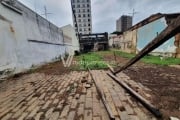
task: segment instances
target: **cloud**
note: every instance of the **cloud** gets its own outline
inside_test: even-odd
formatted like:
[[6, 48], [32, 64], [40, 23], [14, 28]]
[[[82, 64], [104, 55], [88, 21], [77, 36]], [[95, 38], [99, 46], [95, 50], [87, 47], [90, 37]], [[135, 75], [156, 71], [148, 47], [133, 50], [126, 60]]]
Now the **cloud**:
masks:
[[[180, 0], [91, 0], [92, 8], [92, 16], [93, 28], [93, 32], [112, 32], [116, 30], [116, 21], [121, 15], [125, 14], [130, 15], [129, 13], [132, 13], [133, 8], [134, 10], [138, 12], [134, 17], [134, 24], [148, 17], [153, 14], [161, 12], [162, 13], [174, 13], [180, 12]], [[43, 6], [46, 5], [47, 7], [48, 12], [50, 12], [54, 14], [48, 16], [49, 20], [59, 26], [63, 26], [67, 24], [73, 24], [72, 21], [72, 14], [71, 9], [70, 0], [18, 0], [20, 1], [28, 6], [32, 9], [34, 10], [35, 8], [35, 2], [36, 4], [36, 10], [39, 14], [43, 14], [44, 10]]]

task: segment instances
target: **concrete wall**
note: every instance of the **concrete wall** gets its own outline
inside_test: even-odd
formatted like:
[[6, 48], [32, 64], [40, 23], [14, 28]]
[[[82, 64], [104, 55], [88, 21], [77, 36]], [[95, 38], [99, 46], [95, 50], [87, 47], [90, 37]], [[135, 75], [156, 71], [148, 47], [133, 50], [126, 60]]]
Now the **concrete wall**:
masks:
[[132, 53], [136, 53], [136, 46], [137, 42], [136, 44], [137, 38], [137, 31], [136, 30], [130, 31], [132, 30], [128, 31], [127, 31], [123, 33], [123, 38], [121, 50], [125, 52]]
[[30, 68], [33, 65], [38, 65], [43, 64], [47, 62], [49, 62], [58, 57], [61, 55], [64, 55], [65, 51], [65, 46], [63, 46], [63, 35], [59, 28], [52, 24], [23, 5], [19, 3], [18, 3], [14, 6], [16, 6], [21, 9], [22, 14], [21, 14], [14, 9], [11, 9], [5, 5], [1, 4], [0, 5], [0, 57], [0, 71], [6, 70], [11, 71], [16, 73], [19, 72], [23, 71]]
[[110, 35], [109, 38], [109, 45], [110, 47], [113, 46], [113, 43], [115, 47], [124, 52], [132, 53], [136, 53], [136, 46], [137, 34], [137, 30], [132, 30], [134, 31], [127, 31], [122, 34], [124, 35], [118, 35], [120, 36], [114, 35]]
[[[164, 17], [160, 19], [159, 19], [148, 24], [139, 28], [138, 27], [137, 38], [137, 50], [139, 51], [141, 50], [151, 41], [160, 33], [167, 27], [166, 21]], [[175, 37], [172, 38], [156, 49], [151, 53], [153, 53], [158, 55], [159, 54], [168, 54], [170, 56], [174, 56], [174, 55], [176, 52], [176, 48], [174, 44], [175, 40]]]
[[72, 55], [74, 52], [75, 51], [80, 51], [80, 46], [79, 41], [76, 36], [76, 33], [73, 26], [71, 25], [68, 25], [64, 26], [60, 28], [63, 32], [64, 38], [64, 43], [67, 45], [66, 50], [67, 51], [69, 51]]

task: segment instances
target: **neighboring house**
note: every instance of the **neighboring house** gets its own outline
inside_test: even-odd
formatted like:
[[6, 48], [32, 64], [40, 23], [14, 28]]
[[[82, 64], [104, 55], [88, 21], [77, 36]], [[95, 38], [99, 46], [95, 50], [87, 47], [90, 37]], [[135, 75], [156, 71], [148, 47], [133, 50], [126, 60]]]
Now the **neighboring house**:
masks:
[[64, 43], [66, 46], [66, 52], [72, 54], [76, 51], [80, 52], [78, 51], [80, 51], [80, 46], [78, 38], [76, 37], [76, 33], [73, 26], [69, 24], [69, 25], [64, 26], [60, 28], [63, 32], [64, 39]]
[[120, 48], [122, 39], [122, 35], [110, 34], [109, 36], [108, 34], [109, 40], [109, 47], [114, 48]]
[[[140, 51], [160, 33], [168, 26], [168, 24], [172, 22], [172, 20], [173, 20], [179, 16], [180, 16], [180, 13], [170, 14], [163, 14], [159, 13], [154, 15], [153, 15], [138, 23], [130, 28], [130, 29], [123, 33], [123, 38], [122, 40], [124, 43], [125, 48], [121, 48], [121, 50], [126, 52], [133, 53], [137, 53]], [[170, 39], [162, 45], [153, 51], [152, 50], [151, 54], [158, 55], [164, 55], [174, 57], [180, 57], [180, 34], [178, 34]]]

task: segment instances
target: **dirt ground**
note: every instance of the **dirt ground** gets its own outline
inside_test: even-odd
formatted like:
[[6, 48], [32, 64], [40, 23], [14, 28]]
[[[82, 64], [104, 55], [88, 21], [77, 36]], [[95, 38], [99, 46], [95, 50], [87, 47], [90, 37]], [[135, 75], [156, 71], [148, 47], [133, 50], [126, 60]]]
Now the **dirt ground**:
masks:
[[[180, 69], [166, 66], [159, 66], [155, 65], [145, 64], [141, 62], [139, 62], [137, 63], [128, 69], [124, 71], [131, 79], [142, 84], [152, 90], [152, 92], [150, 93], [153, 98], [151, 102], [153, 105], [157, 106], [163, 114], [165, 119], [166, 119], [171, 116], [177, 117], [180, 118]], [[121, 66], [122, 65], [128, 61], [129, 60], [124, 58], [118, 57], [116, 56], [117, 63]], [[113, 59], [114, 61], [114, 57], [111, 55], [106, 55], [105, 54], [104, 59], [108, 61]]]
[[[128, 69], [124, 71], [131, 79], [142, 84], [152, 90], [151, 95], [153, 98], [151, 102], [153, 105], [157, 106], [163, 114], [165, 118], [172, 116], [180, 118], [180, 69], [175, 68], [166, 66], [161, 66], [145, 64], [141, 62], [139, 62], [134, 65]], [[70, 70], [72, 69], [65, 68], [63, 67], [62, 62], [57, 62], [49, 64], [48, 64], [41, 67], [35, 70], [33, 70], [28, 73], [17, 75], [8, 79], [9, 80], [0, 83], [0, 91], [2, 91], [6, 90], [22, 81], [17, 81], [19, 77], [22, 77], [33, 72], [49, 74], [58, 75], [72, 71]], [[117, 57], [117, 63], [119, 63], [119, 65], [122, 65], [128, 61], [128, 59]], [[113, 55], [105, 55], [103, 60], [109, 61], [114, 60], [114, 59]]]

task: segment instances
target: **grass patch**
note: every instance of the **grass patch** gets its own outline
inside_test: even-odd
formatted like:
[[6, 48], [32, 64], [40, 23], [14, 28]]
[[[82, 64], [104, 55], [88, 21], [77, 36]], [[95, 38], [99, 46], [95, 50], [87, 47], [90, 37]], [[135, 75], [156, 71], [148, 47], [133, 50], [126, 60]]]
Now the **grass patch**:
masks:
[[104, 69], [108, 68], [108, 67], [104, 61], [103, 62], [103, 57], [95, 52], [89, 52], [91, 53], [83, 54], [81, 55], [76, 57], [76, 58], [79, 62], [79, 66], [78, 64], [77, 69], [84, 70], [86, 70], [88, 66], [90, 69]]
[[[141, 60], [143, 62], [148, 64], [163, 65], [167, 66], [168, 65], [180, 65], [180, 59], [178, 58], [174, 58], [170, 57], [162, 59], [161, 58], [160, 56], [146, 55], [148, 56], [144, 56]], [[115, 51], [116, 55], [118, 55], [118, 56], [131, 59], [131, 58], [135, 57], [135, 54], [126, 53], [121, 51]]]
[[[109, 51], [92, 52], [84, 54], [80, 54], [82, 55], [76, 57], [77, 62], [78, 60], [78, 65], [77, 65], [72, 69], [79, 70], [87, 70], [87, 66], [88, 67], [91, 69], [97, 69], [95, 70], [102, 69], [107, 69], [108, 67], [106, 63], [106, 61], [104, 61], [104, 56], [107, 55], [112, 55], [112, 61], [113, 59], [114, 53], [115, 53], [117, 57], [121, 57], [129, 59], [133, 58], [136, 55], [134, 54], [127, 53], [120, 51], [115, 50], [111, 50]], [[180, 65], [180, 59], [178, 58], [166, 58], [162, 59], [158, 56], [147, 55], [140, 60], [143, 62], [149, 64], [161, 65], [165, 66], [170, 65]], [[116, 66], [115, 64], [111, 64], [112, 66]]]
[[162, 59], [160, 57], [156, 56], [148, 55], [150, 56], [144, 56], [146, 57], [142, 58], [141, 62], [142, 61], [145, 63], [158, 65], [162, 65], [166, 66], [171, 65], [180, 65], [180, 59], [178, 58], [174, 58], [170, 57]]

